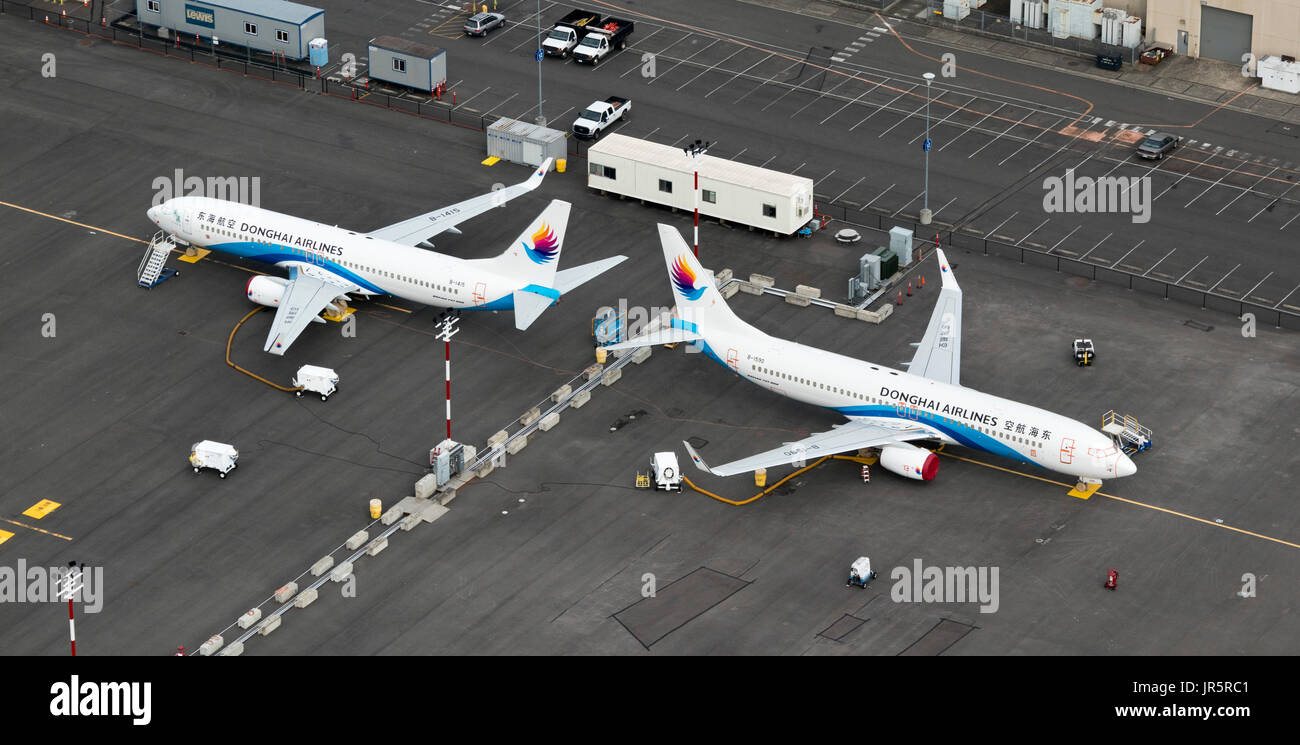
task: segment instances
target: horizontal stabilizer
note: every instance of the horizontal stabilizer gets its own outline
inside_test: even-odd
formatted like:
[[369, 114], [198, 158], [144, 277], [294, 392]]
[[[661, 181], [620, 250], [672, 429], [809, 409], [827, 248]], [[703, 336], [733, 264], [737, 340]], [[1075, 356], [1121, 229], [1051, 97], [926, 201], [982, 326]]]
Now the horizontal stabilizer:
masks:
[[556, 272], [553, 283], [554, 288], [563, 295], [622, 262], [626, 260], [627, 256], [617, 255], [605, 259]]
[[696, 341], [704, 338], [695, 332], [679, 328], [669, 328], [645, 334], [629, 340], [603, 346], [605, 350], [615, 351], [640, 347]]

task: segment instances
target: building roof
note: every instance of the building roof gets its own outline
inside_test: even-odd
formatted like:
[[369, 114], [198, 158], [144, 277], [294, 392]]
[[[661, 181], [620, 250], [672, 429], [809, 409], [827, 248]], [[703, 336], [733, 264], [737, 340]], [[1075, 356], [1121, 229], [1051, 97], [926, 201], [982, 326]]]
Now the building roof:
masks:
[[[793, 197], [802, 194], [813, 194], [813, 179], [762, 168], [705, 154], [699, 158], [699, 172], [701, 177], [734, 184], [770, 193]], [[689, 174], [694, 170], [693, 159], [680, 148], [611, 133], [590, 148], [589, 156], [608, 154], [651, 164]]]
[[380, 48], [423, 59], [432, 59], [445, 52], [442, 48], [430, 46], [392, 36], [378, 36], [370, 40], [370, 45]]
[[196, 0], [196, 5], [206, 5], [285, 21], [301, 25], [312, 18], [323, 13], [322, 9], [283, 0]]

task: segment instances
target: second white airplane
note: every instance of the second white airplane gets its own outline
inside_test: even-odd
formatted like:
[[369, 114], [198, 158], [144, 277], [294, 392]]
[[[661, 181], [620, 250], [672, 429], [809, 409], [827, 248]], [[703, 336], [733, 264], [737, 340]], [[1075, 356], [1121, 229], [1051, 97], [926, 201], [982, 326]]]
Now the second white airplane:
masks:
[[627, 259], [619, 255], [557, 272], [571, 204], [555, 199], [501, 255], [489, 259], [466, 260], [419, 248], [441, 232], [459, 232], [454, 226], [538, 187], [552, 162], [548, 158], [526, 181], [367, 233], [361, 233], [233, 202], [196, 196], [175, 197], [147, 210], [149, 219], [180, 242], [277, 265], [288, 270], [288, 278], [259, 275], [249, 280], [245, 293], [250, 301], [278, 309], [263, 351], [282, 356], [310, 322], [324, 322], [319, 314], [328, 309], [339, 315], [347, 306], [349, 295], [390, 295], [425, 305], [466, 310], [514, 310], [517, 329], [524, 330], [561, 296]]
[[959, 382], [962, 302], [961, 291], [942, 250], [935, 250], [943, 286], [926, 332], [906, 373], [769, 335], [736, 317], [676, 229], [660, 224], [659, 233], [678, 310], [670, 328], [606, 347], [615, 350], [662, 343], [689, 342], [700, 344], [706, 354], [745, 379], [791, 398], [835, 410], [848, 418], [849, 422], [757, 455], [710, 468], [688, 443], [684, 443], [696, 466], [714, 475], [726, 476], [864, 448], [880, 448], [880, 464], [889, 471], [915, 480], [932, 480], [938, 469], [938, 457], [912, 441], [936, 441], [969, 447], [1076, 477], [1083, 484], [1099, 484], [1101, 480], [1135, 474], [1137, 466], [1107, 435], [1080, 422], [1043, 409], [966, 388]]

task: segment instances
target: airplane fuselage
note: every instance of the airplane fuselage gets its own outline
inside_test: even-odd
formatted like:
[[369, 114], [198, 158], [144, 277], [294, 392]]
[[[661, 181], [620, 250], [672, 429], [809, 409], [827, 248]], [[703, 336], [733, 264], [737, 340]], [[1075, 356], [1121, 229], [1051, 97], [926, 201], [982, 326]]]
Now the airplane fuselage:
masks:
[[504, 310], [513, 308], [513, 292], [520, 284], [486, 268], [483, 261], [459, 259], [429, 250], [373, 238], [357, 232], [235, 202], [201, 197], [176, 197], [150, 209], [149, 216], [159, 227], [185, 243], [282, 267], [319, 267], [356, 285], [360, 294], [394, 296], [425, 305], [469, 310]]
[[705, 351], [718, 362], [748, 380], [793, 399], [834, 410], [851, 419], [857, 419], [892, 428], [924, 427], [940, 442], [960, 445], [1078, 477], [1097, 480], [1129, 475], [1137, 469], [1107, 435], [1080, 422], [1045, 410], [961, 386], [937, 381], [772, 336], [742, 322], [741, 328], [705, 330]]

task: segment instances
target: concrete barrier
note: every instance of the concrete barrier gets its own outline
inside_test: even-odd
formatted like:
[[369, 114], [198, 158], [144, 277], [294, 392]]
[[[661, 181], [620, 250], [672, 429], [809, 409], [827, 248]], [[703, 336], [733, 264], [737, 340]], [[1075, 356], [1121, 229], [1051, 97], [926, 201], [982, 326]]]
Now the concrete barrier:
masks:
[[810, 298], [821, 298], [821, 292], [819, 288], [798, 284], [800, 285], [796, 285], [795, 293], [802, 296]]
[[519, 421], [520, 425], [526, 426], [537, 420], [541, 415], [540, 408], [535, 407], [524, 413], [520, 418]]
[[402, 515], [402, 511], [396, 507], [394, 507], [387, 510], [381, 518], [381, 523], [386, 526], [389, 526], [396, 522]]
[[415, 484], [415, 496], [422, 499], [427, 498], [436, 492], [438, 486], [437, 473], [429, 473], [418, 480]]
[[254, 626], [262, 617], [262, 613], [260, 608], [252, 608], [243, 615], [238, 621], [238, 625], [243, 629], [248, 629]]
[[224, 643], [222, 635], [215, 635], [211, 637], [200, 646], [199, 651], [201, 656], [210, 656], [219, 650]]
[[877, 308], [876, 312], [881, 322], [893, 314], [894, 308], [893, 304], [886, 303]]
[[495, 470], [495, 466], [491, 460], [485, 462], [477, 469], [476, 474], [478, 478], [484, 478], [491, 474]]
[[528, 438], [523, 436], [512, 439], [506, 446], [506, 453], [510, 455], [515, 455], [522, 451], [528, 444]]
[[282, 616], [275, 616], [268, 619], [261, 624], [260, 625], [257, 633], [263, 636], [268, 636], [274, 631], [279, 628], [282, 622]]
[[590, 381], [600, 376], [604, 369], [603, 365], [598, 364], [594, 364], [584, 369], [583, 375], [585, 380]]
[[801, 307], [807, 307], [810, 303], [810, 298], [806, 296], [794, 293], [785, 296], [785, 302], [789, 304]]
[[462, 446], [463, 463], [467, 465], [473, 462], [477, 455], [477, 450], [476, 446], [466, 444]]
[[552, 412], [541, 419], [538, 423], [538, 429], [542, 431], [548, 431], [555, 427], [559, 423], [560, 417], [559, 412]]
[[371, 543], [366, 550], [367, 555], [372, 557], [383, 551], [388, 545], [388, 538], [380, 538]]
[[652, 350], [650, 346], [638, 347], [632, 354], [631, 359], [632, 364], [641, 364], [648, 359], [651, 355]]
[[505, 430], [501, 430], [489, 437], [487, 441], [487, 447], [491, 449], [499, 446], [506, 442], [509, 438], [509, 433]]
[[744, 283], [732, 283], [722, 288], [720, 292], [724, 299], [728, 299], [734, 296], [740, 289]]
[[763, 288], [750, 282], [741, 281], [734, 285], [741, 292], [753, 295], [763, 295]]
[[219, 656], [240, 656], [244, 650], [244, 644], [241, 642], [235, 642], [220, 651]]
[[840, 304], [836, 304], [833, 309], [835, 316], [852, 319], [857, 317], [857, 310], [853, 307]]
[[282, 604], [286, 602], [294, 596], [298, 590], [298, 584], [295, 582], [290, 582], [277, 590], [274, 596], [276, 601]]
[[348, 539], [345, 545], [348, 550], [354, 550], [364, 544], [368, 538], [368, 533], [365, 529], [357, 532]]
[[751, 274], [749, 280], [750, 283], [761, 288], [773, 287], [775, 281], [773, 277], [759, 274]]
[[296, 608], [305, 608], [318, 598], [318, 590], [313, 588], [308, 588], [298, 595], [293, 603]]
[[[331, 571], [330, 576], [331, 581], [336, 582], [342, 582], [352, 575], [353, 569], [353, 563], [346, 561], [337, 566]], [[418, 524], [418, 517], [416, 521]]]
[[569, 396], [572, 392], [572, 385], [567, 384], [555, 390], [551, 395], [550, 399], [552, 403], [556, 403]]
[[423, 522], [420, 516], [414, 515], [408, 515], [403, 521], [401, 525], [401, 529], [408, 532], [418, 526]]
[[716, 284], [719, 286], [729, 281], [733, 278], [733, 271], [729, 268], [724, 268], [714, 275]]
[[601, 384], [605, 386], [610, 386], [621, 378], [622, 372], [622, 368], [616, 368], [614, 369], [606, 370], [601, 380]]
[[319, 560], [312, 566], [310, 571], [313, 576], [318, 577], [322, 575], [334, 565], [334, 557], [330, 555]]
[[590, 401], [591, 395], [590, 391], [584, 390], [574, 395], [570, 402], [570, 406], [575, 409], [580, 408]]

